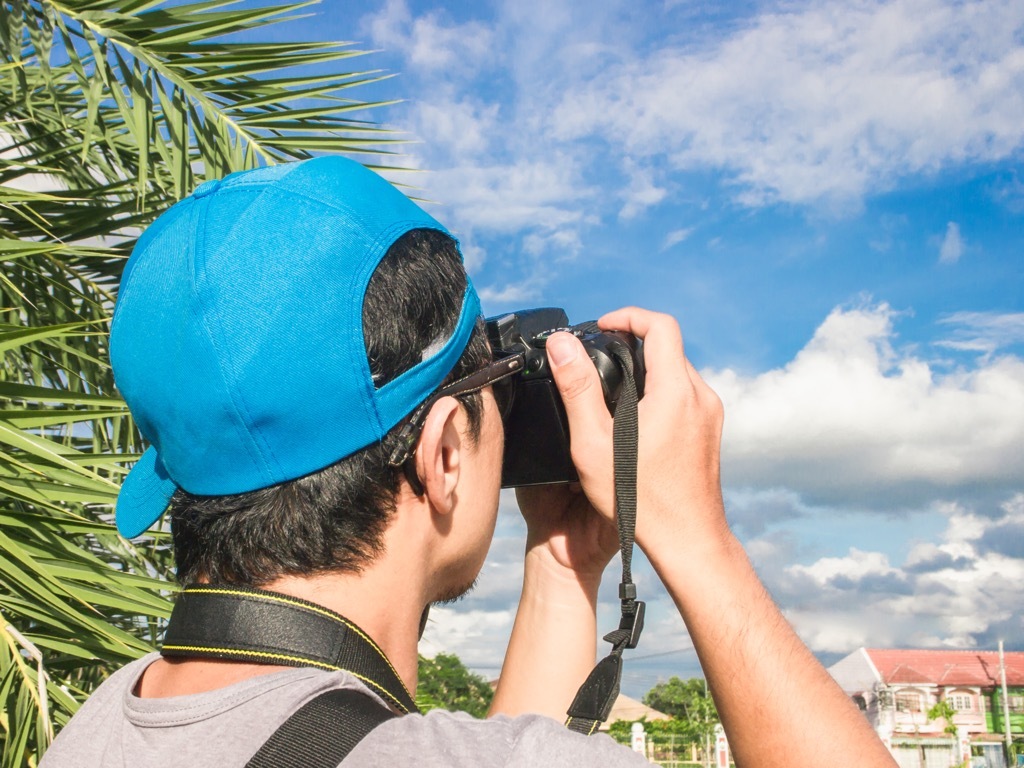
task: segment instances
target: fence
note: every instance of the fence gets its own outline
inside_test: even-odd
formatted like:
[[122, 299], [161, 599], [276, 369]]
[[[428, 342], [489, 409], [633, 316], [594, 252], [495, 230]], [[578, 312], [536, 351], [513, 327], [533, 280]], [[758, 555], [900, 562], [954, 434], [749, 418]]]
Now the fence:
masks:
[[[714, 746], [713, 741], [709, 746], [710, 754], [706, 755], [704, 749], [690, 739], [678, 734], [671, 734], [647, 733], [646, 738], [646, 752], [645, 757], [651, 762], [664, 768], [706, 768], [715, 766]], [[629, 745], [629, 739], [614, 735], [621, 744]], [[735, 765], [730, 762], [730, 768]]]

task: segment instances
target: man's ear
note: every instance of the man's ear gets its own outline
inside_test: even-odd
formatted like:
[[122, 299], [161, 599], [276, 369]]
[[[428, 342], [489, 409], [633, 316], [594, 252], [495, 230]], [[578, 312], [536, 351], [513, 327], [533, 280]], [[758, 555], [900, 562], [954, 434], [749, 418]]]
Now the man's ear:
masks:
[[456, 488], [460, 474], [463, 443], [456, 421], [460, 408], [458, 401], [453, 397], [442, 397], [432, 405], [425, 420], [415, 454], [416, 471], [424, 488], [424, 493], [434, 509], [446, 515], [454, 505]]

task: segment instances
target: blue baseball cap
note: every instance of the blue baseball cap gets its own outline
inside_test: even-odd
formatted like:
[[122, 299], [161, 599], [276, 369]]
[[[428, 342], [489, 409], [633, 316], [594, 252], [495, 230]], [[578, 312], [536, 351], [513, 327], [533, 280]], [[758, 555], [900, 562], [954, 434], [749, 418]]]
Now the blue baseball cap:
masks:
[[238, 173], [205, 183], [162, 215], [141, 235], [124, 271], [111, 329], [110, 353], [117, 385], [149, 446], [124, 481], [116, 505], [116, 525], [124, 537], [139, 536], [162, 515], [177, 487], [197, 495], [228, 495], [260, 489], [310, 474], [380, 440], [442, 383], [463, 352], [480, 313], [479, 300], [468, 278], [460, 316], [452, 335], [429, 357], [378, 389], [372, 380], [364, 342], [362, 312], [365, 290], [377, 265], [398, 237], [413, 229], [447, 230], [384, 179], [355, 162], [339, 157], [323, 157]]

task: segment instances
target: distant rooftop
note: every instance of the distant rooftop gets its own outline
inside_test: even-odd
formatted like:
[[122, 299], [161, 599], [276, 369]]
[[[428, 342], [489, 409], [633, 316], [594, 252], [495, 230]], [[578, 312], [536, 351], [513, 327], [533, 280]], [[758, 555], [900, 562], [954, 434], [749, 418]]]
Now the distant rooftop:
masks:
[[604, 726], [604, 730], [612, 723], [620, 720], [629, 721], [635, 721], [645, 717], [647, 721], [672, 719], [671, 716], [648, 706], [637, 700], [620, 693]]
[[[997, 651], [880, 649], [869, 649], [864, 649], [885, 683], [892, 684], [930, 684], [946, 686], [957, 685], [988, 687], [1000, 685], [999, 656]], [[1015, 687], [1024, 686], [1024, 652], [1004, 652], [1007, 685]]]

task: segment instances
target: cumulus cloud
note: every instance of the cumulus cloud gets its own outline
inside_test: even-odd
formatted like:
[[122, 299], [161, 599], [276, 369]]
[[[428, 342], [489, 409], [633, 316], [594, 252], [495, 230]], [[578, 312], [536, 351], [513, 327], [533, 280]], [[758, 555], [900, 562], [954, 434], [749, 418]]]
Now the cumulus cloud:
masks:
[[364, 19], [362, 27], [376, 45], [387, 48], [402, 50], [411, 65], [428, 72], [443, 69], [449, 77], [454, 73], [474, 72], [493, 55], [493, 42], [491, 28], [479, 22], [456, 24], [447, 19], [441, 11], [432, 11], [424, 15], [414, 17], [405, 0], [389, 0], [380, 12]]
[[[835, 309], [788, 365], [752, 376], [724, 370], [702, 372], [724, 399], [727, 413], [723, 466], [728, 517], [777, 602], [811, 649], [820, 654], [844, 654], [859, 646], [990, 647], [995, 639], [1024, 634], [1024, 605], [1018, 588], [1024, 576], [1024, 455], [1024, 363], [1018, 356], [981, 354], [970, 366], [940, 373], [921, 347], [901, 347], [896, 331], [901, 315], [884, 304]], [[495, 543], [476, 590], [458, 606], [436, 610], [424, 651], [453, 650], [483, 672], [498, 670], [521, 584], [524, 529], [511, 495], [505, 493]], [[632, 670], [639, 695], [660, 676], [699, 674], [682, 622], [640, 554], [634, 563], [635, 580], [650, 608], [643, 653], [652, 655]], [[599, 627], [615, 625], [614, 565], [602, 588]], [[950, 331], [1009, 324], [992, 315], [962, 315], [943, 324]], [[861, 530], [855, 547], [843, 531]], [[808, 534], [808, 529], [831, 532], [819, 538]]]
[[954, 222], [948, 222], [946, 231], [939, 248], [940, 253], [939, 258], [939, 262], [943, 264], [954, 264], [958, 262], [963, 254], [966, 244], [960, 232], [959, 226]]
[[[665, 4], [640, 19], [622, 0], [601, 0], [584, 7], [562, 0], [497, 3], [465, 22], [444, 10], [413, 11], [406, 0], [388, 0], [380, 11], [362, 19], [362, 31], [376, 45], [400, 56], [410, 102], [393, 113], [418, 141], [402, 162], [435, 170], [424, 179], [424, 197], [445, 202], [444, 218], [468, 237], [508, 237], [512, 248], [523, 245], [517, 238], [539, 233], [549, 252], [524, 256], [509, 281], [518, 282], [561, 251], [550, 233], [581, 242], [594, 221], [606, 218], [636, 219], [653, 206], [671, 204], [692, 179], [712, 177], [739, 203], [753, 207], [778, 202], [846, 210], [868, 196], [894, 187], [904, 177], [1013, 156], [1024, 146], [1024, 7], [1015, 0], [891, 0], [819, 0], [751, 6], [734, 18], [709, 26], [684, 4]], [[941, 261], [951, 264], [964, 255], [965, 241], [957, 223], [951, 221], [939, 244]], [[683, 31], [654, 43], [649, 31], [650, 15]], [[1018, 179], [990, 190], [996, 199], [1020, 200]], [[888, 232], [871, 243], [873, 248], [887, 251], [896, 235]], [[601, 194], [595, 180], [617, 187], [619, 194]]]
[[792, 577], [806, 581], [818, 587], [826, 586], [837, 591], [856, 591], [860, 593], [883, 593], [906, 594], [910, 593], [908, 580], [902, 572], [891, 566], [886, 555], [876, 552], [864, 552], [852, 547], [848, 555], [840, 558], [834, 557], [823, 558], [809, 566], [795, 565], [788, 570]]
[[899, 176], [936, 170], [962, 162], [994, 160], [1012, 155], [1024, 142], [1024, 50], [1020, 38], [1024, 8], [1013, 0], [949, 3], [942, 0], [897, 0], [887, 3], [861, 2], [807, 2], [760, 14], [743, 29], [704, 48], [663, 48], [648, 56], [625, 61], [583, 87], [569, 90], [551, 124], [565, 140], [601, 133], [621, 137], [625, 151], [636, 157], [666, 156], [677, 169], [720, 168], [733, 175], [737, 199], [752, 206], [774, 201], [811, 203], [829, 199], [850, 200], [890, 187]]
[[946, 570], [960, 570], [972, 567], [972, 559], [965, 554], [954, 554], [931, 543], [923, 543], [914, 548], [904, 565], [904, 570], [912, 574], [940, 572]]
[[870, 508], [893, 509], [910, 502], [920, 503], [979, 485], [1005, 492], [1019, 487], [1024, 467], [1024, 359], [1010, 355], [991, 358], [973, 366], [942, 373], [919, 351], [897, 349], [894, 323], [899, 315], [885, 304], [832, 311], [810, 341], [785, 367], [750, 376], [730, 370], [706, 371], [706, 377], [725, 402], [727, 416], [723, 445], [723, 470], [729, 486], [760, 488], [784, 487], [799, 494], [806, 503], [846, 503], [852, 498]]
[[584, 213], [572, 204], [589, 192], [573, 184], [571, 165], [552, 163], [524, 163], [512, 165], [499, 164], [487, 166], [463, 167], [431, 173], [431, 189], [451, 206], [456, 225], [494, 234], [509, 234], [539, 230], [553, 230], [582, 221]]
[[486, 158], [491, 150], [491, 143], [498, 130], [499, 106], [468, 97], [446, 97], [440, 96], [418, 102], [415, 109], [411, 127], [417, 135], [429, 137], [430, 141], [444, 147], [447, 153], [455, 158], [472, 157]]
[[470, 668], [493, 679], [498, 676], [504, 651], [511, 631], [516, 604], [512, 603], [502, 610], [481, 610], [441, 606], [433, 607], [419, 647], [420, 653], [434, 657], [438, 652], [455, 653]]
[[[566, 157], [553, 157], [543, 161], [457, 167], [430, 173], [431, 195], [446, 201], [445, 210], [439, 214], [461, 242], [477, 243], [488, 237], [499, 237], [503, 242], [503, 253], [489, 248], [486, 261], [505, 267], [493, 270], [500, 276], [500, 284], [483, 284], [480, 291], [487, 313], [533, 298], [554, 275], [550, 265], [575, 258], [583, 248], [579, 231], [590, 217], [582, 203], [594, 194], [593, 190], [576, 179], [577, 169]], [[484, 254], [477, 252], [467, 265], [472, 274], [484, 263]]]
[[901, 564], [893, 565], [885, 554], [852, 549], [844, 557], [824, 557], [810, 564], [785, 566], [770, 586], [801, 636], [818, 652], [844, 653], [861, 645], [974, 648], [990, 647], [1000, 632], [1019, 637], [1024, 627], [1024, 606], [1017, 587], [1024, 576], [1024, 553], [1006, 542], [1020, 541], [1024, 518], [1024, 495], [1018, 494], [1004, 502], [996, 516], [980, 515], [956, 503], [946, 506], [947, 526], [938, 541], [920, 542]]

